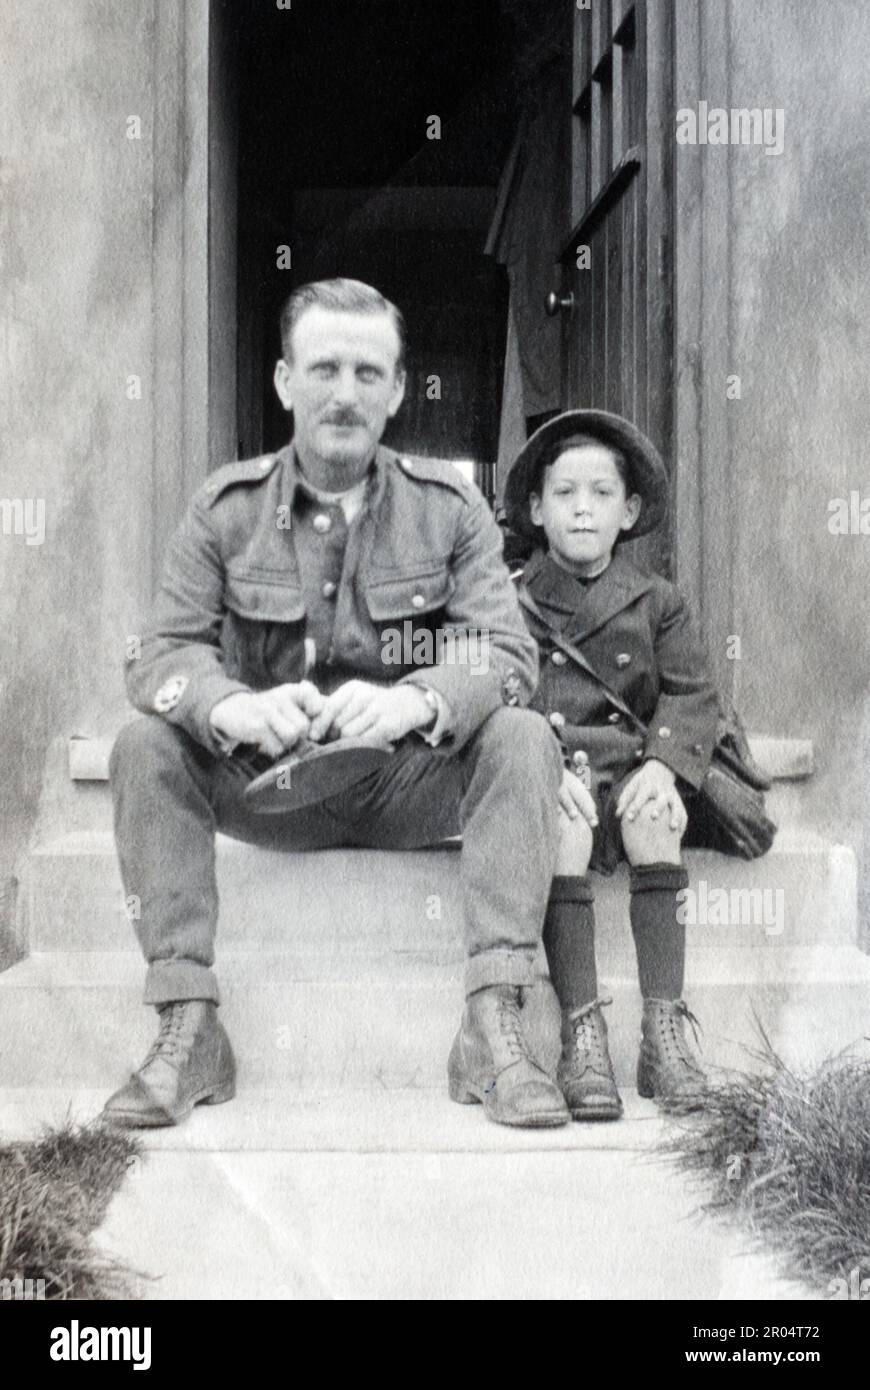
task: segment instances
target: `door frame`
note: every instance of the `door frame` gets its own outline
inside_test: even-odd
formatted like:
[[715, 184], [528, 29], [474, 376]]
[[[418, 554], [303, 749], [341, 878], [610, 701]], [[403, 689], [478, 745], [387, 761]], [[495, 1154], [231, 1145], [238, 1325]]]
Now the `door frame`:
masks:
[[154, 5], [153, 179], [153, 399], [161, 404], [154, 414], [152, 473], [153, 535], [150, 578], [152, 590], [161, 571], [163, 547], [177, 525], [189, 499], [211, 468], [237, 457], [236, 386], [236, 316], [235, 87], [230, 60], [232, 7], [226, 0], [186, 0], [183, 5]]
[[[732, 413], [740, 404], [726, 399], [727, 376], [740, 370], [733, 356], [734, 339], [731, 288], [733, 281], [733, 210], [730, 159], [707, 159], [703, 147], [682, 145], [675, 160], [675, 398], [674, 458], [676, 463], [677, 579], [699, 615], [719, 688], [727, 699], [739, 701], [740, 661], [728, 659], [726, 637], [741, 632], [741, 591], [736, 581], [732, 541], [736, 516], [733, 499], [736, 474], [733, 453]], [[730, 105], [730, 0], [714, 5], [698, 5], [696, 0], [675, 0], [675, 110], [698, 107], [698, 101], [713, 94], [721, 105]], [[676, 152], [675, 126], [670, 135]]]
[[[613, 76], [614, 106], [601, 137], [608, 156], [608, 172], [587, 183], [575, 166], [571, 172], [573, 227], [559, 252], [563, 298], [563, 405], [574, 404], [578, 390], [588, 406], [597, 395], [594, 369], [590, 366], [585, 391], [579, 366], [576, 312], [606, 293], [588, 270], [576, 268], [576, 248], [592, 242], [615, 206], [624, 217], [623, 198], [630, 192], [643, 226], [633, 261], [620, 263], [622, 298], [631, 300], [632, 409], [625, 400], [622, 407], [654, 440], [670, 463], [671, 493], [668, 532], [636, 542], [638, 560], [672, 574], [678, 569], [677, 452], [675, 445], [675, 213], [673, 112], [675, 84], [674, 0], [612, 0], [608, 7], [575, 17], [575, 45], [584, 20], [595, 46], [592, 55], [575, 46], [575, 85], [580, 89], [572, 92], [572, 121], [591, 111], [600, 122], [602, 69]], [[639, 105], [642, 128], [631, 142], [623, 116], [622, 71], [609, 56], [593, 67], [596, 53], [630, 47], [641, 53]], [[619, 339], [611, 342], [608, 322], [604, 337], [622, 373]], [[577, 144], [572, 137], [572, 161], [577, 159]], [[603, 409], [606, 400], [594, 400]]]

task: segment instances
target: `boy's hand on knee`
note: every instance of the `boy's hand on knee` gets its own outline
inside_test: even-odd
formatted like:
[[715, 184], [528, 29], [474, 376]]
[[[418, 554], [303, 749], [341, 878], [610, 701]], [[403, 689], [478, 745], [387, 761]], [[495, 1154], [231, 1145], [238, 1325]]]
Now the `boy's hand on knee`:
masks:
[[570, 819], [574, 820], [581, 815], [593, 829], [598, 825], [597, 808], [591, 793], [579, 777], [566, 769], [563, 774], [558, 796], [560, 807]]
[[650, 759], [641, 766], [624, 788], [617, 803], [616, 814], [618, 818], [634, 821], [642, 809], [650, 803], [649, 815], [651, 820], [656, 820], [668, 813], [670, 830], [684, 832], [687, 821], [687, 815], [684, 804], [675, 784], [675, 775], [671, 769], [656, 759]]

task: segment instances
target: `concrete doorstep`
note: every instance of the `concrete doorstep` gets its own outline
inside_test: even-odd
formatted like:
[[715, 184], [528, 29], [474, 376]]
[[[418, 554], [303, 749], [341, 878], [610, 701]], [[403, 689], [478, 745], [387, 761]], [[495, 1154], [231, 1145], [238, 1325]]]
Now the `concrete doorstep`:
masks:
[[[99, 1245], [142, 1274], [141, 1296], [146, 1299], [477, 1299], [812, 1300], [818, 1292], [780, 1277], [774, 1260], [754, 1248], [742, 1233], [700, 1214], [703, 1197], [657, 1150], [666, 1128], [654, 1106], [625, 1091], [626, 1117], [614, 1125], [573, 1125], [549, 1132], [512, 1130], [488, 1123], [479, 1107], [458, 1107], [435, 1091], [347, 1091], [314, 1095], [283, 1090], [243, 1092], [233, 1104], [198, 1109], [183, 1127], [145, 1134], [145, 1155], [134, 1167], [99, 1234]], [[0, 1128], [23, 1136], [64, 1117], [87, 1118], [100, 1108], [103, 1092], [23, 1089], [0, 1091]]]

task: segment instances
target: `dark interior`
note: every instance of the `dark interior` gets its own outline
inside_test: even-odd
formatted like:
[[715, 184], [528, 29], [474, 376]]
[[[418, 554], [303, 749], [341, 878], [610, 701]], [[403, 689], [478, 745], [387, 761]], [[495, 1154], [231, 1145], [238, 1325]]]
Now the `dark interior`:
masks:
[[[279, 351], [277, 323], [281, 303], [295, 284], [339, 274], [367, 280], [400, 305], [408, 321], [408, 395], [386, 442], [421, 453], [477, 460], [483, 480], [497, 450], [508, 294], [504, 269], [482, 253], [517, 115], [518, 58], [534, 29], [535, 0], [503, 0], [293, 0], [289, 11], [260, 0], [241, 0], [232, 6], [238, 89], [238, 159], [239, 415], [242, 452], [250, 454], [286, 443], [288, 422], [274, 395], [270, 377]], [[276, 247], [290, 245], [292, 269], [277, 269]], [[441, 140], [427, 140], [427, 119], [436, 114], [441, 120]], [[440, 378], [440, 400], [426, 386], [434, 374]]]

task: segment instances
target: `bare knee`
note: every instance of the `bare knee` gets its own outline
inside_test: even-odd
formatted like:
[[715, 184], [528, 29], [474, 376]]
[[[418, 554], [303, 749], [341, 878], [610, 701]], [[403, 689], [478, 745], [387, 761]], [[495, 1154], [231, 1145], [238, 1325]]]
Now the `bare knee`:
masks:
[[652, 807], [648, 804], [641, 808], [634, 820], [628, 821], [624, 815], [620, 823], [624, 848], [630, 864], [639, 865], [658, 863], [680, 864], [682, 831], [671, 829], [669, 811], [660, 811], [657, 817], [653, 818]]
[[593, 832], [582, 815], [572, 820], [560, 806], [559, 813], [559, 842], [555, 870], [557, 875], [581, 875], [586, 873], [591, 857], [593, 842]]

